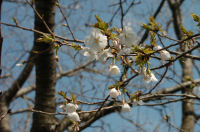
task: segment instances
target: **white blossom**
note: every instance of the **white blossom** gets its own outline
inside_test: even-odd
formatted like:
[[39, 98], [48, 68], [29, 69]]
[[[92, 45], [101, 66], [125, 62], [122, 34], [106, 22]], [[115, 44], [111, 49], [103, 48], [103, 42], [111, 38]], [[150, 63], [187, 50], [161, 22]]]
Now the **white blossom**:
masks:
[[171, 59], [171, 56], [169, 52], [165, 50], [161, 50], [163, 51], [160, 51], [161, 60], [163, 60], [163, 61]]
[[142, 79], [147, 83], [148, 83], [152, 81], [154, 82], [158, 81], [154, 74], [150, 71], [150, 73], [146, 73], [148, 72], [146, 70], [143, 74], [144, 78]]
[[138, 105], [144, 105], [145, 104], [142, 100], [138, 100], [140, 101], [137, 101]]
[[88, 57], [89, 60], [98, 60], [99, 56], [98, 58], [97, 51], [91, 49], [87, 47], [83, 47], [81, 52], [83, 56], [84, 56]]
[[116, 39], [112, 41], [113, 45], [117, 50], [121, 50], [122, 46], [119, 44], [119, 40], [117, 39]]
[[22, 67], [24, 65], [21, 63], [16, 64], [17, 67]]
[[[169, 52], [165, 50], [160, 50], [162, 51], [159, 51], [161, 58], [162, 62], [163, 61], [171, 59], [171, 56]], [[155, 50], [159, 50], [163, 48], [159, 45], [158, 45], [154, 47]]]
[[70, 112], [72, 113], [68, 113], [68, 117], [73, 121], [79, 122], [80, 120], [80, 118], [77, 112]]
[[119, 36], [119, 39], [120, 43], [126, 45], [127, 47], [131, 47], [137, 39], [137, 37], [136, 33], [132, 31], [131, 27], [125, 26], [122, 32]]
[[163, 48], [159, 45], [158, 45], [154, 47], [155, 50], [159, 50]]
[[111, 54], [110, 49], [106, 49], [102, 51], [99, 53], [100, 58], [99, 56], [99, 60], [102, 62], [106, 62], [107, 58], [112, 57], [114, 57], [112, 53]]
[[67, 104], [66, 105], [66, 109], [68, 113], [76, 112], [77, 108], [78, 110], [78, 105], [76, 104], [69, 103]]
[[140, 75], [142, 75], [146, 74], [146, 68], [144, 67], [139, 67], [139, 70], [138, 71]]
[[95, 29], [92, 29], [91, 33], [87, 38], [86, 36], [85, 43], [85, 44], [89, 46], [92, 50], [96, 50], [98, 51], [105, 48], [107, 45], [107, 37], [101, 33], [102, 32], [98, 29], [94, 28]]
[[59, 107], [60, 109], [64, 108], [64, 105], [60, 105]]
[[139, 100], [134, 99], [133, 102], [133, 106], [142, 105], [146, 104], [141, 100], [137, 101]]
[[132, 48], [128, 48], [124, 47], [123, 50], [122, 48], [118, 54], [119, 55], [121, 55], [130, 54], [132, 50], [130, 49]]
[[130, 112], [131, 110], [131, 109], [128, 103], [124, 103], [122, 106], [122, 111], [125, 112]]
[[112, 98], [116, 98], [116, 97], [121, 95], [121, 94], [120, 90], [116, 90], [115, 88], [112, 88], [109, 93], [109, 94]]
[[109, 69], [109, 73], [115, 75], [117, 75], [121, 73], [121, 72], [118, 66], [116, 65], [111, 65]]

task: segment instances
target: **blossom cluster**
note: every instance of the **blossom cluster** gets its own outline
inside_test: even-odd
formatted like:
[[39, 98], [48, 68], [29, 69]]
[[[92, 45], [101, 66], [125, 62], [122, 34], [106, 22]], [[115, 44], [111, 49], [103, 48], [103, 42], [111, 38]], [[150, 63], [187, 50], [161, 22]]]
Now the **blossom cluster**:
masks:
[[[77, 112], [75, 111], [78, 109], [78, 105], [76, 104], [71, 103], [67, 103], [65, 106], [65, 107], [67, 114], [68, 118], [73, 121], [78, 122], [80, 121], [80, 118]], [[61, 105], [60, 108], [63, 108], [64, 106], [65, 105]]]
[[[82, 47], [82, 55], [86, 56], [90, 60], [99, 60], [103, 63], [105, 63], [109, 57], [110, 58], [114, 59], [118, 56], [131, 53], [131, 46], [135, 43], [137, 39], [137, 35], [133, 32], [131, 28], [127, 26], [125, 26], [123, 30], [117, 36], [112, 39], [112, 44], [109, 44], [109, 40], [107, 36], [102, 33], [100, 29], [96, 28], [93, 28], [90, 35], [86, 37], [85, 42], [85, 44], [89, 47]], [[115, 63], [111, 63], [109, 67], [109, 73], [114, 75], [118, 75], [121, 73], [120, 69]], [[116, 54], [117, 52], [117, 56]]]
[[[117, 34], [116, 34], [112, 37], [108, 35], [104, 31], [99, 28], [93, 28], [89, 36], [87, 36], [85, 40], [85, 45], [88, 47], [82, 47], [82, 55], [86, 56], [90, 60], [98, 60], [103, 63], [107, 63], [106, 62], [110, 57], [113, 61], [113, 62], [109, 64], [109, 70], [108, 70], [111, 75], [117, 75], [121, 74], [120, 68], [116, 65], [115, 60], [121, 56], [127, 55], [132, 53], [138, 49], [135, 43], [137, 42], [137, 37], [136, 33], [132, 31], [131, 27], [127, 26], [126, 26], [122, 29], [124, 30], [119, 29]], [[140, 60], [138, 61], [142, 64], [139, 64], [139, 72], [143, 77], [144, 82], [149, 83], [158, 81], [154, 74], [150, 71], [149, 67], [146, 68], [143, 63], [140, 62]], [[162, 61], [170, 60], [171, 58], [170, 54], [167, 50], [162, 50], [162, 46], [156, 45], [158, 46], [154, 46], [154, 50], [159, 50], [160, 55]], [[112, 88], [109, 93], [110, 97], [112, 98], [116, 98], [121, 95], [120, 89]], [[123, 103], [122, 107], [122, 111], [130, 111], [130, 107], [127, 103]], [[139, 58], [137, 55], [136, 57], [132, 57], [132, 60], [135, 61]], [[147, 55], [149, 51], [147, 49]], [[141, 51], [142, 47], [140, 50]]]

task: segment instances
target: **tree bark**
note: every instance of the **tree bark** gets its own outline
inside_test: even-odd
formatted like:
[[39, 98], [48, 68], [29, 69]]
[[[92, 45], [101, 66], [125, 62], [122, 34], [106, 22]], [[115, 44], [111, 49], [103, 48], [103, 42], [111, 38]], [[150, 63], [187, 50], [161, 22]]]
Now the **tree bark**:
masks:
[[[56, 65], [54, 53], [53, 44], [51, 43], [43, 43], [35, 41], [40, 37], [36, 32], [34, 35], [34, 43], [36, 51], [38, 51], [39, 56], [37, 57], [35, 61], [36, 71], [36, 86], [35, 105], [35, 109], [38, 110], [54, 113], [56, 111], [55, 96], [55, 89], [56, 69]], [[53, 32], [54, 28], [55, 9], [56, 5], [55, 6], [56, 1], [54, 0], [35, 0], [35, 7], [37, 11], [48, 26], [51, 31]], [[31, 132], [49, 132], [54, 131], [56, 124], [55, 117], [52, 115], [46, 115], [38, 113], [34, 113], [33, 116], [33, 121], [32, 125]], [[49, 33], [47, 28], [38, 16], [39, 15], [35, 14], [35, 29], [45, 33]]]
[[[194, 100], [192, 99], [187, 99], [182, 102], [182, 119], [181, 130], [185, 131], [186, 132], [193, 132], [194, 130], [195, 122], [194, 105], [193, 107]], [[184, 39], [184, 35], [180, 28], [180, 25], [183, 25], [182, 20], [182, 18], [180, 6], [183, 1], [183, 0], [176, 1], [174, 0], [168, 0], [169, 5], [172, 12], [174, 27], [177, 38], [180, 40]], [[192, 59], [188, 58], [182, 58], [180, 61], [180, 62], [182, 69], [182, 82], [190, 81], [193, 80], [193, 64]], [[182, 91], [183, 94], [192, 94], [193, 89], [189, 86], [187, 87], [185, 87]], [[183, 52], [187, 50], [188, 48], [183, 46], [185, 45], [183, 43], [180, 48], [181, 51]]]

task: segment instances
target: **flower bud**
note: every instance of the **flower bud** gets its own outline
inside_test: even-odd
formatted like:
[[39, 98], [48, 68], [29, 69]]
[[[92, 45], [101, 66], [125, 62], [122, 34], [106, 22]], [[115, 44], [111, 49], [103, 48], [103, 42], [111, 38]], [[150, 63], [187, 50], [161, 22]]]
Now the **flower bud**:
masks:
[[109, 94], [112, 98], [116, 98], [117, 96], [121, 95], [121, 94], [120, 90], [117, 90], [114, 88], [110, 90]]
[[68, 113], [68, 117], [73, 121], [79, 122], [80, 120], [80, 118], [77, 112], [71, 112], [73, 113]]
[[122, 106], [122, 109], [120, 109], [124, 112], [130, 112], [130, 110], [131, 112], [130, 107], [128, 103], [124, 103]]
[[115, 75], [116, 75], [120, 74], [120, 70], [118, 66], [116, 65], [111, 65], [109, 69], [109, 73]]
[[76, 104], [69, 103], [66, 105], [66, 109], [68, 113], [75, 112], [76, 112], [77, 108], [78, 110], [78, 105]]
[[155, 50], [159, 50], [163, 48], [159, 45], [158, 45], [154, 47]]
[[160, 51], [161, 60], [165, 61], [166, 60], [170, 60], [171, 58], [171, 56], [169, 52], [165, 50], [161, 50], [163, 51]]
[[17, 67], [22, 67], [24, 65], [21, 63], [16, 64]]

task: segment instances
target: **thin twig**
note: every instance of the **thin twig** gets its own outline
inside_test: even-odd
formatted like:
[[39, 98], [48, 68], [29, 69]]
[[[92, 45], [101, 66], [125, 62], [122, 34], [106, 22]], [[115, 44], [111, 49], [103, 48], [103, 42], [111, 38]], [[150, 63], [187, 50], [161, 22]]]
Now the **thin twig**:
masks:
[[68, 21], [61, 8], [59, 4], [57, 4], [57, 6], [59, 9], [67, 25], [66, 25], [71, 34], [73, 39], [76, 40], [76, 39], [69, 25]]

